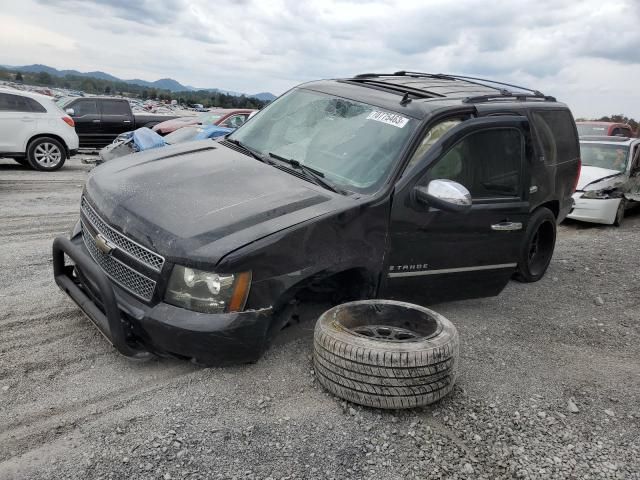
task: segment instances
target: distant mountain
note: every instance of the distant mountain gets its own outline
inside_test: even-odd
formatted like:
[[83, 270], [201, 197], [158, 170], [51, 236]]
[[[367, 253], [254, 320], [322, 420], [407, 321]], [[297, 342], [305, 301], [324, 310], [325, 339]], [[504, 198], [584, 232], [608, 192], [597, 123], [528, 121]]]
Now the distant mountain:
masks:
[[205, 91], [218, 92], [231, 95], [238, 96], [244, 95], [248, 97], [254, 97], [263, 101], [272, 101], [277, 97], [270, 92], [262, 92], [254, 95], [230, 91], [222, 90], [215, 88], [198, 88], [190, 86], [186, 86], [171, 78], [164, 78], [152, 82], [140, 79], [124, 80], [107, 73], [99, 71], [87, 72], [81, 72], [74, 70], [59, 70], [49, 66], [40, 64], [32, 64], [34, 65], [16, 66], [3, 65], [2, 67], [15, 71], [31, 73], [36, 73], [45, 72], [53, 76], [62, 77], [69, 75], [96, 78], [116, 82], [122, 82], [146, 87], [173, 91], [171, 92], [188, 91]]
[[265, 101], [270, 101], [268, 102], [275, 100], [277, 97], [273, 94], [269, 92], [262, 92], [251, 96], [260, 100]]
[[181, 84], [175, 80], [169, 78], [166, 78], [151, 82], [139, 79], [123, 80], [127, 83], [134, 84], [151, 88], [155, 88], [160, 89], [169, 90], [173, 92], [182, 91], [191, 91], [196, 89], [186, 86]]

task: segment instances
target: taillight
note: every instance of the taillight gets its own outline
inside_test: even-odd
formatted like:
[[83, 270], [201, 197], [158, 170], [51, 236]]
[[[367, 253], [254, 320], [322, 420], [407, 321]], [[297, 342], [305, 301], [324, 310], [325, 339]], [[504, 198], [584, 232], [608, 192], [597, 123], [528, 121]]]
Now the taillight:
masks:
[[68, 116], [64, 116], [63, 118], [62, 116], [62, 120], [70, 126], [73, 127], [75, 127], [75, 123], [73, 119], [72, 118]]
[[572, 193], [576, 193], [575, 192], [577, 188], [580, 177], [581, 171], [581, 160], [582, 159], [578, 158], [578, 165], [577, 172], [573, 187]]

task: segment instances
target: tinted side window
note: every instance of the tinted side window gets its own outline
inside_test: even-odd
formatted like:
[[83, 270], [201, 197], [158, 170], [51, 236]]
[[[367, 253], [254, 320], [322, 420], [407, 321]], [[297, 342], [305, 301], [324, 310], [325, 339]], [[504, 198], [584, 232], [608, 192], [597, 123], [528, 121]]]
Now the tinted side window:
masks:
[[510, 128], [502, 128], [481, 131], [471, 134], [461, 140], [444, 154], [429, 170], [420, 183], [426, 186], [431, 180], [440, 179], [448, 179], [458, 182], [467, 188], [474, 199], [502, 198], [520, 196], [520, 191], [524, 147], [522, 135], [518, 130]]
[[550, 164], [561, 163], [579, 158], [579, 147], [578, 140], [574, 127], [574, 122], [570, 113], [565, 110], [532, 111], [532, 117], [534, 126], [542, 151], [544, 155], [545, 163]]
[[31, 109], [26, 101], [26, 97], [24, 97], [17, 95], [8, 94], [0, 93], [0, 111], [27, 112], [31, 112]]
[[102, 111], [102, 115], [129, 115], [129, 108], [126, 102], [114, 101], [105, 101], [101, 103]]
[[37, 101], [31, 98], [25, 97], [24, 98], [24, 99], [32, 112], [41, 113], [46, 113], [47, 110]]
[[74, 111], [74, 116], [94, 115], [98, 115], [97, 103], [93, 100], [81, 100], [72, 104], [69, 108], [72, 108]]

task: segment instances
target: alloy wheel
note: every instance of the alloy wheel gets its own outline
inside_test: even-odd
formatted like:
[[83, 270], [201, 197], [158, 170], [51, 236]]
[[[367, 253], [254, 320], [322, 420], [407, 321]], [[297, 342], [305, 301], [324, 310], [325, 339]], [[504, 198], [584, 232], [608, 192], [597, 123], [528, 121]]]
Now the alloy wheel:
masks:
[[52, 143], [44, 142], [38, 145], [37, 145], [34, 151], [34, 157], [36, 162], [41, 166], [48, 169], [56, 166], [61, 161], [62, 157], [62, 153], [59, 147]]

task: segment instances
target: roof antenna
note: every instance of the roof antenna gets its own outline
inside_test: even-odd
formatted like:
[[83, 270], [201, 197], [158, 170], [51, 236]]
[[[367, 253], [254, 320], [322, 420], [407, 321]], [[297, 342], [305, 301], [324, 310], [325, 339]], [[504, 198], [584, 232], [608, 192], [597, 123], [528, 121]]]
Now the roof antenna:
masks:
[[412, 101], [411, 97], [410, 99], [409, 96], [409, 92], [406, 92], [403, 96], [400, 102], [400, 105], [406, 105]]

